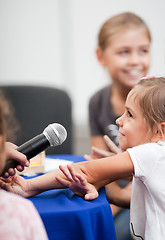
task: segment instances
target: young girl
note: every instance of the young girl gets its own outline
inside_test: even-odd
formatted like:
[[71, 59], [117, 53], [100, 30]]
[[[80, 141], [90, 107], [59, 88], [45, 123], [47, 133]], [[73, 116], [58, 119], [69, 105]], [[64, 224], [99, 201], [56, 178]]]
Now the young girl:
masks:
[[[100, 64], [107, 69], [110, 79], [112, 83], [95, 93], [90, 100], [89, 105], [89, 120], [91, 135], [92, 157], [98, 158], [98, 150], [96, 153], [96, 147], [108, 151], [107, 145], [105, 143], [103, 136], [108, 135], [111, 140], [118, 146], [118, 127], [116, 124], [116, 119], [123, 114], [124, 110], [125, 102], [127, 95], [134, 85], [138, 82], [140, 78], [146, 75], [149, 69], [150, 63], [150, 48], [151, 38], [149, 29], [145, 22], [138, 16], [132, 13], [126, 12], [108, 19], [102, 26], [98, 35], [98, 46], [96, 50], [97, 57]], [[118, 240], [128, 240], [129, 236], [129, 216], [130, 214], [128, 209], [121, 209], [113, 205], [111, 205]], [[117, 183], [122, 187], [125, 187], [129, 182], [125, 180], [121, 180]], [[108, 197], [112, 190], [112, 184], [107, 186], [106, 187], [106, 193]], [[87, 155], [86, 160], [90, 159]]]
[[[99, 160], [92, 162], [94, 169], [92, 175], [95, 179], [95, 182], [108, 178], [112, 181], [119, 178], [133, 175], [133, 185], [131, 201], [131, 214], [130, 227], [133, 239], [156, 239], [163, 240], [165, 235], [165, 225], [164, 221], [165, 215], [165, 188], [164, 184], [165, 160], [165, 87], [165, 78], [150, 78], [152, 79], [141, 80], [128, 95], [126, 102], [125, 111], [123, 115], [116, 121], [119, 127], [119, 140], [120, 146], [125, 152], [113, 157]], [[86, 199], [92, 199], [97, 196], [97, 192], [89, 186], [89, 188], [85, 178], [80, 175], [74, 173], [74, 167], [68, 167], [70, 173], [65, 169], [61, 167], [61, 169], [71, 183], [69, 184], [64, 179], [57, 178], [60, 182], [69, 187], [74, 191], [78, 192], [79, 188], [87, 193], [85, 196]], [[91, 172], [88, 167], [88, 174], [91, 174]]]
[[124, 110], [125, 102], [127, 95], [134, 85], [138, 82], [140, 78], [146, 76], [150, 65], [150, 51], [151, 35], [148, 27], [140, 17], [132, 13], [127, 12], [115, 16], [107, 20], [101, 27], [98, 37], [98, 45], [96, 52], [98, 60], [103, 67], [107, 69], [112, 83], [95, 94], [91, 99], [89, 105], [89, 113], [91, 136], [91, 145], [107, 150], [107, 148], [103, 139], [103, 135], [108, 135], [113, 142], [118, 146], [118, 128], [116, 125], [116, 119], [123, 114]]
[[[70, 187], [73, 191], [82, 196], [86, 199], [91, 200], [98, 196], [96, 189], [118, 179], [133, 176], [133, 187], [131, 201], [131, 217], [130, 226], [132, 235], [134, 239], [145, 239], [156, 240], [154, 239], [164, 240], [165, 232], [165, 225], [164, 221], [165, 217], [165, 186], [164, 184], [165, 160], [165, 78], [151, 78], [140, 81], [130, 92], [127, 97], [124, 114], [117, 120], [120, 134], [119, 137], [120, 147], [124, 152], [114, 156], [96, 160], [77, 163], [71, 165], [67, 167], [60, 167], [61, 171], [57, 170], [30, 180], [25, 180], [19, 176], [15, 175], [11, 183], [0, 182], [0, 186], [9, 190], [27, 197], [34, 195], [46, 190], [55, 188]], [[95, 186], [91, 185], [95, 182]]]
[[[31, 239], [36, 240], [40, 239], [47, 240], [47, 235], [42, 222], [36, 210], [30, 201], [23, 198], [7, 192], [0, 188], [0, 239], [7, 240], [11, 239], [14, 240], [20, 239], [25, 240]], [[23, 165], [25, 161], [25, 156], [15, 150], [12, 150], [15, 146], [9, 143], [5, 143], [6, 132], [4, 120], [5, 117], [2, 111], [2, 107], [0, 103], [0, 175], [4, 165], [6, 159], [11, 159], [12, 156], [14, 159], [18, 159]]]

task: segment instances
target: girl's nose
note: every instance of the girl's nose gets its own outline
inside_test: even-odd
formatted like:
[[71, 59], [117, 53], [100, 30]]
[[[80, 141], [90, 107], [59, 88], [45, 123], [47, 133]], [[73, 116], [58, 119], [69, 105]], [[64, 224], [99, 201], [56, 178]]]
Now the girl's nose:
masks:
[[116, 124], [120, 127], [123, 125], [122, 120], [122, 116], [120, 117], [116, 120]]
[[135, 65], [139, 64], [140, 60], [138, 53], [133, 52], [129, 57], [129, 64], [134, 65]]

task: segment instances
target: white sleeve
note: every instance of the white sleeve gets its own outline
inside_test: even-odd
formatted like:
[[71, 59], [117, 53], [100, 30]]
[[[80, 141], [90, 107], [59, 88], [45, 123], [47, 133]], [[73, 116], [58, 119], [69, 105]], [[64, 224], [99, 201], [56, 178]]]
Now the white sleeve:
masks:
[[136, 177], [145, 178], [149, 178], [149, 177], [152, 173], [154, 170], [155, 165], [158, 158], [158, 153], [157, 144], [155, 143], [149, 143], [141, 145], [128, 149], [127, 150], [130, 156], [134, 166], [134, 176]]

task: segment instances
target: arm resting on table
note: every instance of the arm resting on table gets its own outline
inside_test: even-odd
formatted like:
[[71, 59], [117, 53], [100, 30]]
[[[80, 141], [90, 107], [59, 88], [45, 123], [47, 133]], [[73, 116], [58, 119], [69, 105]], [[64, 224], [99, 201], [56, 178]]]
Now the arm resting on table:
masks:
[[[124, 152], [124, 153], [110, 157], [99, 159], [94, 161], [90, 161], [82, 162], [71, 164], [72, 167], [75, 172], [82, 174], [86, 178], [89, 183], [95, 183], [97, 184], [99, 188], [109, 183], [121, 178], [125, 178], [131, 176], [132, 176], [134, 170], [133, 168], [133, 164], [130, 157], [128, 152]], [[31, 192], [32, 195], [34, 195], [44, 191], [47, 190], [58, 188], [64, 188], [62, 184], [55, 180], [56, 176], [67, 179], [66, 178], [60, 170], [56, 170], [46, 174], [29, 180], [29, 184], [28, 189], [29, 193]]]

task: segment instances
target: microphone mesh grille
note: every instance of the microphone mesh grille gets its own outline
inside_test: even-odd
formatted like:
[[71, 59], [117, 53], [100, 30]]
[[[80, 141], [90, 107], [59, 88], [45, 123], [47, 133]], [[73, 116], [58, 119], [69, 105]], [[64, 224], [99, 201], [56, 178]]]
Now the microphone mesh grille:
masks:
[[65, 128], [60, 124], [56, 123], [54, 123], [49, 125], [44, 129], [43, 133], [46, 137], [50, 144], [50, 146], [55, 146], [60, 145], [65, 141], [67, 136], [67, 132]]

